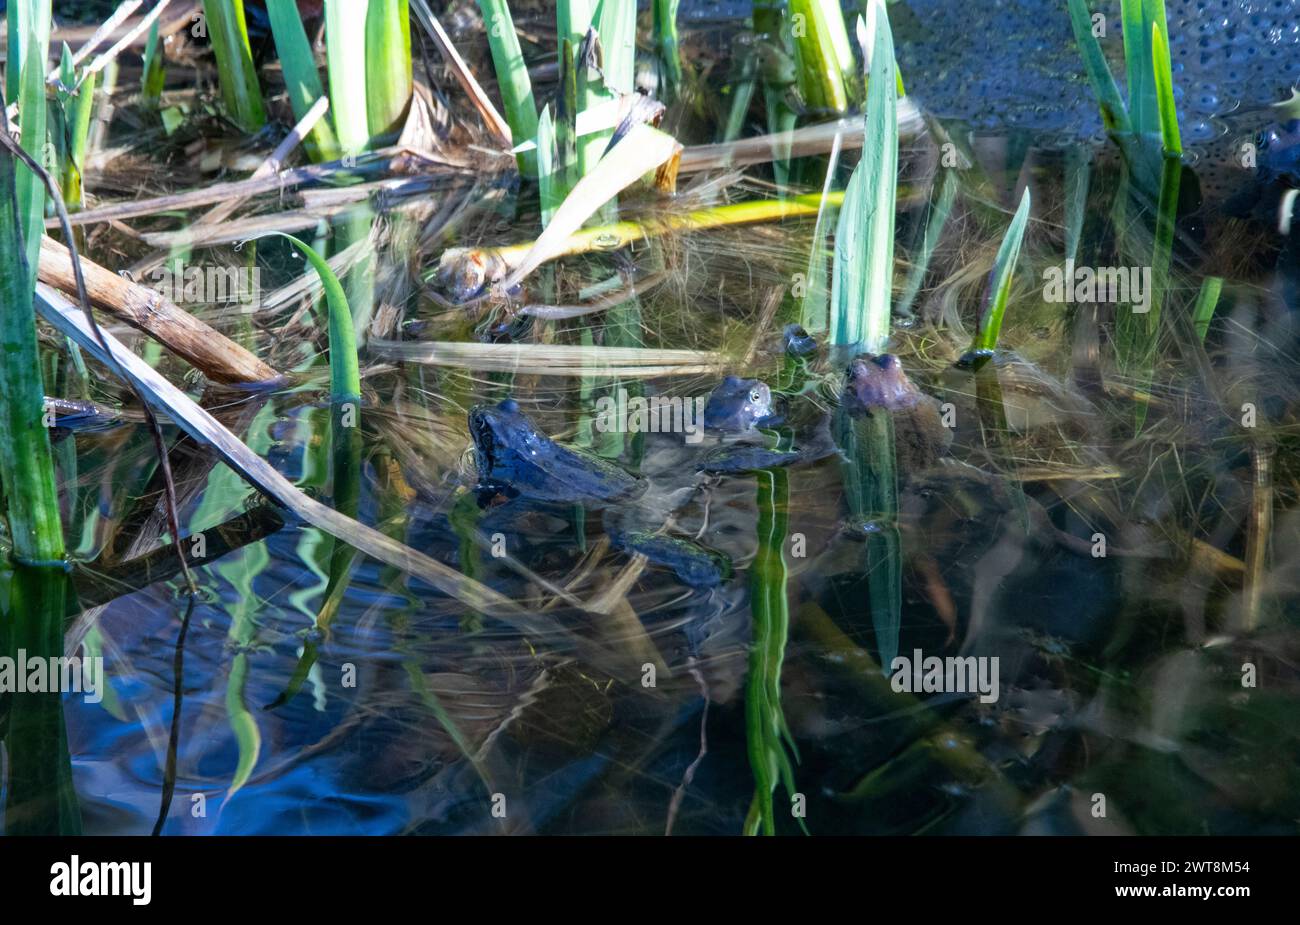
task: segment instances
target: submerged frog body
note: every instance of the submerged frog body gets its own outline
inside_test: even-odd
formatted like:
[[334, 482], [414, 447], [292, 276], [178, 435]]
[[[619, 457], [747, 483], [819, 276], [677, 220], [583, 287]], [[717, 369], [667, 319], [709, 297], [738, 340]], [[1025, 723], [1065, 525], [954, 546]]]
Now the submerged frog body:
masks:
[[722, 553], [678, 537], [641, 530], [623, 531], [606, 519], [606, 528], [614, 548], [641, 554], [651, 561], [671, 569], [684, 584], [698, 588], [716, 587], [732, 575], [731, 561]]
[[893, 418], [897, 462], [901, 473], [905, 476], [932, 468], [947, 453], [952, 441], [952, 431], [943, 424], [939, 402], [919, 389], [910, 381], [896, 356], [889, 354], [872, 355], [868, 354], [855, 359], [849, 367], [845, 392], [845, 403], [852, 414], [890, 414]]
[[712, 391], [704, 406], [705, 434], [719, 443], [702, 453], [684, 443], [678, 447], [660, 439], [654, 452], [653, 480], [637, 475], [603, 457], [559, 443], [542, 434], [511, 398], [494, 407], [479, 406], [469, 414], [469, 427], [474, 444], [481, 501], [501, 496], [536, 502], [603, 506], [603, 527], [615, 548], [644, 555], [654, 563], [670, 568], [685, 583], [694, 587], [714, 587], [728, 578], [731, 568], [727, 556], [689, 540], [668, 534], [663, 527], [674, 522], [676, 513], [701, 491], [700, 471], [715, 475], [744, 473], [821, 458], [835, 451], [826, 428], [803, 449], [771, 448], [760, 429], [779, 422], [771, 389], [759, 380], [729, 376]]
[[555, 502], [616, 502], [637, 497], [645, 488], [644, 479], [605, 459], [576, 448], [564, 446], [539, 433], [533, 423], [520, 411], [516, 400], [507, 399], [495, 407], [479, 406], [469, 413], [469, 427], [474, 444], [481, 492], [526, 496], [535, 500]]
[[508, 399], [495, 407], [479, 406], [469, 413], [469, 427], [474, 443], [481, 499], [500, 495], [540, 502], [601, 505], [605, 507], [604, 527], [615, 548], [645, 555], [649, 560], [671, 569], [683, 582], [694, 587], [714, 587], [730, 576], [730, 562], [721, 554], [688, 541], [656, 532], [678, 497], [694, 488], [649, 495], [646, 480], [603, 458], [577, 448], [562, 445], [539, 432], [531, 420], [519, 410], [517, 402]]

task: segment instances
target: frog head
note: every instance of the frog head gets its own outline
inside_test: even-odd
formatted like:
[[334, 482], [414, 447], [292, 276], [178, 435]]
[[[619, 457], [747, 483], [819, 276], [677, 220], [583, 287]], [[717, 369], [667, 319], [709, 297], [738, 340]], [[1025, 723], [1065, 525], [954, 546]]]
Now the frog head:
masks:
[[728, 433], [744, 433], [773, 422], [776, 416], [774, 410], [771, 389], [764, 383], [755, 379], [744, 379], [734, 376], [729, 376], [714, 389], [707, 400], [704, 412], [705, 427], [710, 431]]
[[910, 382], [898, 358], [891, 354], [870, 355], [866, 354], [853, 360], [847, 371], [846, 393], [850, 401], [866, 411], [882, 410], [891, 412], [911, 408], [921, 401], [923, 394]]

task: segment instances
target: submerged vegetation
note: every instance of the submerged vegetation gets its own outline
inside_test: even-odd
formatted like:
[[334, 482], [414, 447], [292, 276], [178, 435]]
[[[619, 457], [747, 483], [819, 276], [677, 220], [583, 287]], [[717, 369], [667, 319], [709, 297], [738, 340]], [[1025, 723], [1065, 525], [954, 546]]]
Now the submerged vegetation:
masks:
[[[6, 833], [155, 832], [1118, 833], [1294, 833], [1300, 768], [1295, 760], [1297, 452], [1300, 250], [1289, 221], [1300, 184], [1300, 132], [1281, 102], [1300, 78], [1300, 39], [1248, 18], [1227, 38], [1196, 4], [1143, 0], [1010, 0], [993, 8], [924, 0], [712, 4], [686, 0], [448, 0], [9, 2], [5, 14], [5, 145], [0, 150], [0, 421], [0, 724]], [[69, 653], [103, 668], [70, 687], [16, 689], [6, 664]], [[1234, 0], [1214, 17], [1251, 16]]]

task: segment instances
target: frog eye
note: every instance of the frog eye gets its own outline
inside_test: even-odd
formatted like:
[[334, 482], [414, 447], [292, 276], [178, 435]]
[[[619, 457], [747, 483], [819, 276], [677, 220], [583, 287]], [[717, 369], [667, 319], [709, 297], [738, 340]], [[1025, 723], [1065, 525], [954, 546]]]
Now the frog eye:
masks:
[[757, 404], [761, 403], [762, 399], [762, 392], [756, 388], [749, 393], [749, 399], [752, 403]]

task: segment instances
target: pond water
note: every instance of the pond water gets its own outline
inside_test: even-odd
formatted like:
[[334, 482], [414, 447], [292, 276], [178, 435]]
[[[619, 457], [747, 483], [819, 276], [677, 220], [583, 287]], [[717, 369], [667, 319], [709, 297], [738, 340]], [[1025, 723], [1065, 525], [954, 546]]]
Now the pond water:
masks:
[[[1047, 290], [1053, 268], [1125, 269], [1150, 270], [1150, 207], [1102, 127], [1061, 3], [1020, 0], [983, 4], [904, 0], [890, 4], [901, 76], [928, 129], [903, 135], [894, 282], [895, 328], [889, 347], [918, 403], [882, 399], [867, 415], [843, 401], [845, 357], [814, 328], [815, 352], [797, 358], [782, 337], [799, 312], [827, 230], [806, 219], [668, 235], [546, 266], [525, 284], [524, 303], [570, 304], [599, 297], [583, 289], [640, 274], [638, 294], [604, 311], [565, 320], [475, 317], [448, 305], [434, 273], [445, 248], [517, 244], [538, 234], [535, 188], [485, 174], [416, 208], [373, 214], [373, 310], [350, 443], [325, 399], [324, 328], [295, 299], [249, 313], [213, 306], [203, 316], [298, 381], [270, 393], [207, 390], [202, 402], [296, 485], [514, 601], [524, 616], [483, 612], [281, 513], [213, 455], [166, 428], [196, 589], [185, 646], [170, 834], [591, 833], [776, 834], [1293, 833], [1300, 814], [1300, 609], [1296, 606], [1299, 245], [1276, 225], [1289, 179], [1240, 162], [1242, 147], [1283, 122], [1269, 108], [1300, 75], [1300, 8], [1291, 2], [1168, 3], [1185, 147], [1179, 215], [1159, 337], [1147, 365], [1120, 356], [1124, 306], [1089, 291], [1058, 301]], [[74, 787], [86, 833], [146, 833], [158, 814], [175, 705], [175, 644], [190, 597], [171, 557], [143, 577], [127, 564], [168, 538], [149, 429], [133, 420], [61, 434], [56, 451], [81, 607], [70, 616], [68, 645], [104, 657], [106, 697], [63, 700]], [[682, 4], [683, 43], [699, 81], [663, 124], [686, 145], [716, 142], [755, 40], [746, 3]], [[677, 398], [698, 409], [726, 376], [760, 380], [772, 389], [774, 415], [738, 439], [789, 464], [721, 466], [738, 438], [729, 432], [624, 434], [604, 427], [599, 399]], [[628, 215], [772, 197], [775, 181], [801, 193], [846, 186], [857, 150], [682, 178], [670, 207], [629, 198]], [[496, 365], [452, 358], [427, 363], [398, 346], [457, 342], [692, 350], [648, 370], [610, 369], [597, 353]], [[1002, 237], [1026, 188], [1034, 202], [996, 356], [963, 364]], [[304, 266], [283, 241], [218, 247], [214, 260], [257, 269], [263, 295], [295, 280]], [[471, 431], [468, 413], [511, 399], [540, 437], [533, 445]], [[637, 476], [635, 498], [602, 497], [594, 456]], [[138, 255], [108, 231], [90, 241], [89, 254], [114, 269]], [[1223, 282], [1203, 341], [1191, 318], [1209, 277]], [[467, 4], [456, 41], [486, 69]], [[894, 435], [890, 460], [859, 454], [883, 425]], [[743, 121], [744, 135], [766, 132], [761, 87]], [[103, 376], [92, 397], [111, 408], [131, 402]], [[1121, 62], [1118, 3], [1101, 7], [1115, 24], [1110, 57]], [[565, 469], [547, 438], [584, 448]], [[933, 413], [944, 435], [916, 434], [916, 416]], [[548, 4], [515, 20], [547, 29]], [[510, 469], [516, 451], [539, 467]]]

